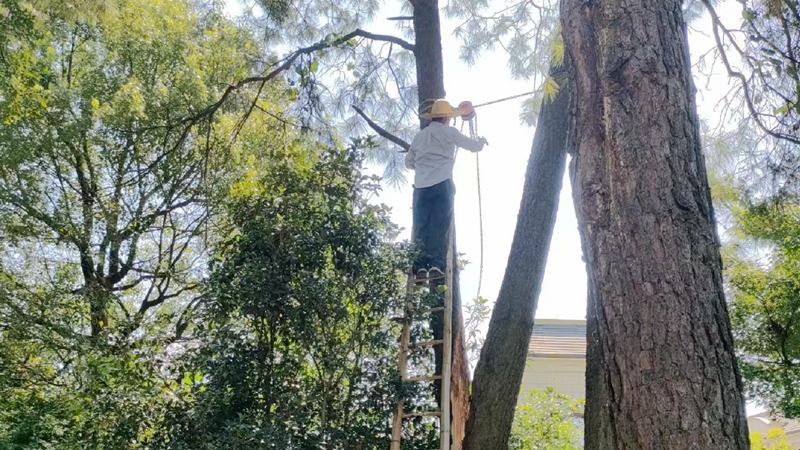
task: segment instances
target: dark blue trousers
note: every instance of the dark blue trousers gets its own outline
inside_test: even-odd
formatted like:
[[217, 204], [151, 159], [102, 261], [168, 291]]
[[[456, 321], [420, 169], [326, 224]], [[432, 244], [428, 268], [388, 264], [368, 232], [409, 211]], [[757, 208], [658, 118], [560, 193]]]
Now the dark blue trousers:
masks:
[[445, 270], [448, 242], [447, 236], [453, 216], [455, 187], [451, 178], [435, 185], [424, 188], [415, 188], [413, 195], [413, 217], [414, 241], [417, 247], [418, 255], [414, 265], [414, 271], [424, 268], [438, 267], [441, 271]]

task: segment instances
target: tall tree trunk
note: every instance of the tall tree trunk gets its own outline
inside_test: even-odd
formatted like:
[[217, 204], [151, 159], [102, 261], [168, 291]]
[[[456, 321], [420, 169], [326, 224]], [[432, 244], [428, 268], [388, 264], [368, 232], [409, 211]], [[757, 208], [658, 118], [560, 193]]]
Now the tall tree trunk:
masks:
[[[419, 106], [422, 113], [432, 105], [430, 99], [445, 98], [444, 78], [440, 20], [438, 4], [438, 0], [412, 0], [413, 10], [413, 22], [415, 37], [415, 57]], [[429, 121], [420, 118], [421, 128], [425, 128]]]
[[[415, 56], [420, 113], [431, 106], [429, 99], [444, 98], [446, 94], [444, 87], [442, 44], [438, 0], [413, 0], [413, 20], [415, 36]], [[469, 402], [469, 373], [465, 339], [463, 315], [461, 306], [459, 277], [457, 268], [458, 260], [454, 236], [453, 243], [453, 258], [449, 262], [454, 268], [452, 297], [453, 301], [453, 309], [452, 326], [453, 334], [451, 382], [451, 432], [455, 450], [459, 449], [468, 412]], [[443, 314], [437, 313], [430, 322], [435, 338], [440, 339], [443, 334]], [[442, 346], [434, 346], [435, 375], [441, 375], [442, 367]], [[420, 127], [424, 128], [430, 122], [420, 119]], [[440, 392], [442, 382], [436, 381], [436, 393]], [[441, 398], [437, 394], [437, 402]]]
[[562, 7], [564, 39], [569, 59], [573, 62], [576, 90], [575, 142], [576, 152], [571, 169], [574, 198], [589, 279], [586, 429], [586, 449], [749, 449], [740, 377], [734, 356], [733, 343], [723, 292], [719, 246], [698, 127], [685, 25], [679, 0], [563, 0]]
[[111, 289], [103, 279], [92, 278], [86, 284], [86, 295], [88, 299], [90, 314], [91, 337], [99, 337], [104, 329], [109, 325], [108, 305], [111, 298]]
[[466, 438], [463, 445], [466, 450], [506, 450], [526, 360], [535, 311], [540, 291], [556, 216], [565, 167], [570, 88], [562, 90], [555, 100], [542, 106], [535, 134], [514, 237], [501, 289], [490, 320], [488, 332], [475, 373]]

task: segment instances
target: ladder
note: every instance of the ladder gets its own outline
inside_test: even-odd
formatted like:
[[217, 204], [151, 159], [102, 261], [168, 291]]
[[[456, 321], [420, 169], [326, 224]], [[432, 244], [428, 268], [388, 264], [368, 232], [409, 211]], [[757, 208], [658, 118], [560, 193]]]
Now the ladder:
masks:
[[[438, 417], [440, 425], [440, 450], [451, 450], [451, 395], [452, 347], [452, 336], [453, 254], [453, 225], [452, 221], [447, 235], [448, 247], [446, 262], [444, 283], [444, 306], [422, 309], [416, 309], [412, 301], [414, 289], [416, 285], [415, 275], [412, 268], [409, 274], [407, 284], [407, 300], [404, 307], [403, 323], [400, 341], [400, 351], [398, 361], [399, 374], [403, 383], [441, 381], [439, 410], [431, 411], [404, 412], [404, 398], [399, 399], [393, 418], [391, 443], [390, 450], [401, 450], [401, 443], [403, 420], [412, 417]], [[443, 312], [443, 338], [415, 343], [415, 347], [432, 346], [442, 345], [442, 372], [440, 376], [434, 375], [411, 377], [407, 377], [407, 366], [410, 343], [411, 326], [415, 316]], [[429, 283], [432, 290], [443, 283], [441, 280]]]

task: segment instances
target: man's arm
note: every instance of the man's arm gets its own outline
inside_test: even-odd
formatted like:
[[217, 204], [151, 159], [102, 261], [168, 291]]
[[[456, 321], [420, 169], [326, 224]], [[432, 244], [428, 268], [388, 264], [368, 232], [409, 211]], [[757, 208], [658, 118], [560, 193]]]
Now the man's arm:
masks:
[[477, 152], [481, 151], [486, 143], [486, 140], [482, 137], [477, 140], [472, 139], [462, 134], [454, 127], [448, 127], [446, 132], [449, 139], [458, 147], [473, 152]]
[[414, 142], [415, 144], [416, 138], [409, 147], [407, 154], [405, 156], [405, 164], [406, 168], [413, 170], [414, 170], [415, 147]]

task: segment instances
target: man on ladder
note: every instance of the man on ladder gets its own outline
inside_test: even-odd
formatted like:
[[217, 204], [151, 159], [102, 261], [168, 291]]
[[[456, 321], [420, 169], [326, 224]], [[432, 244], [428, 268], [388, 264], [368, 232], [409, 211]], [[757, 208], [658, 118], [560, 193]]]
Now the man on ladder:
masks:
[[418, 133], [413, 139], [405, 159], [406, 167], [415, 171], [413, 202], [413, 226], [416, 244], [419, 252], [414, 264], [413, 272], [417, 281], [438, 280], [444, 277], [448, 242], [448, 234], [452, 220], [455, 189], [452, 179], [456, 146], [474, 152], [480, 152], [488, 143], [485, 138], [471, 139], [447, 123], [455, 117], [472, 115], [471, 105], [467, 102], [461, 103], [467, 109], [455, 109], [443, 98], [434, 102], [429, 112], [421, 114], [422, 119], [432, 120], [430, 124]]
[[[452, 320], [453, 310], [452, 289], [454, 267], [449, 267], [452, 256], [452, 234], [453, 208], [455, 188], [451, 179], [457, 146], [478, 153], [487, 143], [485, 138], [468, 138], [447, 123], [452, 119], [461, 116], [465, 121], [474, 118], [474, 111], [470, 102], [464, 102], [455, 110], [447, 101], [440, 99], [434, 102], [430, 110], [420, 114], [423, 119], [431, 120], [430, 124], [417, 134], [410, 145], [405, 161], [408, 168], [415, 171], [413, 206], [413, 237], [419, 253], [415, 259], [408, 283], [409, 295], [414, 289], [414, 285], [430, 281], [431, 292], [443, 284], [448, 287], [443, 292], [443, 305], [420, 310], [410, 302], [406, 302], [398, 363], [398, 369], [402, 382], [416, 382], [433, 381], [439, 410], [435, 411], [405, 411], [403, 397], [399, 398], [392, 426], [391, 450], [400, 450], [403, 419], [416, 416], [437, 416], [440, 421], [440, 450], [451, 450], [451, 419], [450, 394], [452, 358]], [[407, 360], [410, 347], [433, 346], [436, 370], [434, 376], [407, 376]], [[431, 313], [431, 328], [434, 340], [410, 343], [411, 323], [415, 318]], [[461, 429], [461, 434], [455, 436], [459, 444], [464, 435]], [[477, 136], [471, 127], [472, 137]]]

